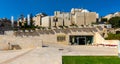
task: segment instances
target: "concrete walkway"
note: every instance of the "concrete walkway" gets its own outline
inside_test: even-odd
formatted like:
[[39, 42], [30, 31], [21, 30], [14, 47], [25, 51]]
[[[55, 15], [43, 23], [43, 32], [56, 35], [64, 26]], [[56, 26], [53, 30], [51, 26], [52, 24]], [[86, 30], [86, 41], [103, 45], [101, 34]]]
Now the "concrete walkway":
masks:
[[65, 47], [63, 46], [59, 47], [61, 46], [52, 47], [48, 46], [50, 47], [38, 48], [37, 48], [30, 50], [12, 51], [8, 51], [4, 52], [0, 51], [0, 64], [62, 64], [62, 56], [67, 55], [86, 55], [84, 56], [89, 55], [94, 55], [101, 56], [105, 55], [110, 56], [117, 56], [117, 48], [104, 47], [90, 46], [65, 46]]
[[17, 58], [25, 54], [27, 54], [27, 52], [28, 52], [32, 49], [27, 49], [25, 50], [14, 50], [4, 51], [0, 51], [0, 64], [6, 64], [13, 61]]
[[53, 48], [41, 48], [43, 49], [39, 48], [37, 48], [28, 53], [20, 57], [14, 59], [14, 61], [6, 63], [4, 64], [61, 64], [62, 60], [62, 56], [60, 52], [58, 52], [60, 51]]

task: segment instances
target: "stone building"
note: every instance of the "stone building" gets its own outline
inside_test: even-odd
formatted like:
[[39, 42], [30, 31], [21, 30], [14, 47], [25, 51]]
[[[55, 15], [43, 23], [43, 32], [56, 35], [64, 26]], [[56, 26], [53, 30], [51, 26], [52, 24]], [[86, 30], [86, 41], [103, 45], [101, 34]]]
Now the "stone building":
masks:
[[70, 26], [71, 24], [71, 14], [68, 12], [64, 12], [56, 11], [55, 10], [54, 15], [57, 19], [57, 20], [56, 23], [57, 21], [57, 26]]
[[120, 17], [120, 12], [115, 12], [117, 13], [112, 13], [105, 16], [102, 18], [106, 18], [108, 20], [113, 17], [117, 17], [116, 16]]
[[33, 30], [27, 31], [29, 30], [22, 31], [24, 30], [12, 31], [6, 31], [4, 35], [0, 35], [0, 50], [3, 49], [9, 49], [9, 43], [12, 46], [19, 46], [21, 50], [22, 49], [27, 48], [32, 48], [45, 46], [54, 45], [62, 44], [67, 45], [98, 45], [113, 46], [117, 46], [119, 41], [117, 40], [106, 40], [100, 35], [100, 31], [102, 31], [104, 30], [97, 27], [90, 27], [92, 28], [86, 27], [82, 27], [84, 28], [74, 28], [58, 29], [49, 29], [45, 30], [47, 29], [41, 30], [42, 29], [38, 30]]
[[42, 25], [41, 26], [46, 27], [53, 28], [51, 27], [56, 27], [69, 26], [71, 25], [70, 13], [66, 13], [57, 11], [56, 10], [54, 16], [47, 16], [42, 18]]
[[41, 26], [42, 24], [42, 18], [46, 16], [47, 16], [47, 15], [43, 13], [38, 13], [40, 14], [36, 14], [33, 18], [33, 21], [35, 21], [35, 26]]
[[84, 25], [91, 25], [91, 23], [98, 21], [96, 19], [100, 16], [95, 12], [91, 12], [85, 9], [74, 9], [74, 8], [70, 11], [72, 12], [66, 12], [56, 11], [54, 12], [54, 16], [47, 16], [47, 15], [43, 13], [37, 14], [34, 18], [33, 16], [33, 21], [35, 21], [34, 25], [35, 23], [35, 26], [41, 26], [50, 28], [55, 27], [68, 27], [74, 24], [75, 25], [79, 26]]
[[22, 25], [23, 27], [26, 22], [27, 24], [27, 19], [28, 18], [24, 17], [24, 15], [20, 15], [20, 16], [17, 21], [17, 26], [21, 27]]
[[43, 27], [52, 28], [55, 24], [54, 20], [52, 19], [55, 17], [51, 16], [45, 16], [47, 17], [43, 17], [41, 23], [42, 23], [41, 26]]
[[91, 25], [91, 23], [96, 22], [99, 17], [98, 13], [95, 12], [91, 12], [85, 9], [76, 9], [72, 8], [71, 10], [72, 18], [72, 23], [78, 25], [78, 26], [83, 25]]

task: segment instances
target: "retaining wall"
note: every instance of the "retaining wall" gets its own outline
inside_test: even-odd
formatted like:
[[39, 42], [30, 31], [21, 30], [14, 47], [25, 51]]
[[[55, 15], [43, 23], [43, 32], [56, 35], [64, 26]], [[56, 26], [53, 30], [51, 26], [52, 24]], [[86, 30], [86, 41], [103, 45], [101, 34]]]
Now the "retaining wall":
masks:
[[22, 49], [33, 48], [38, 47], [42, 47], [42, 41], [37, 37], [18, 37], [5, 35], [0, 35], [0, 50], [5, 50], [12, 49], [12, 46], [20, 46], [17, 48]]

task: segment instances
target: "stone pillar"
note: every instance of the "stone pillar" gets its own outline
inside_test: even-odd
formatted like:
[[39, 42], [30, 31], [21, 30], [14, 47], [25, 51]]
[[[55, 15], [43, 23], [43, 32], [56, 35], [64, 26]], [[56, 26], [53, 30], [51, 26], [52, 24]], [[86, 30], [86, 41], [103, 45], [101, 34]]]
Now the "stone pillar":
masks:
[[14, 18], [15, 17], [11, 16], [11, 26], [14, 27]]
[[30, 15], [28, 13], [27, 18], [27, 23], [29, 27], [30, 25]]

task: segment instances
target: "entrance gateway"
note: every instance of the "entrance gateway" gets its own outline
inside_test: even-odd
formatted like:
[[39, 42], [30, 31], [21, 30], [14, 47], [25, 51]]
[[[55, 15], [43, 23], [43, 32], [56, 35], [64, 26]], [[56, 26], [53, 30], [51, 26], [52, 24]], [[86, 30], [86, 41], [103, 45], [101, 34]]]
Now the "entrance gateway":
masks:
[[89, 45], [93, 43], [93, 36], [85, 36], [81, 35], [83, 36], [79, 35], [70, 35], [69, 37], [69, 41], [71, 44], [72, 45]]

